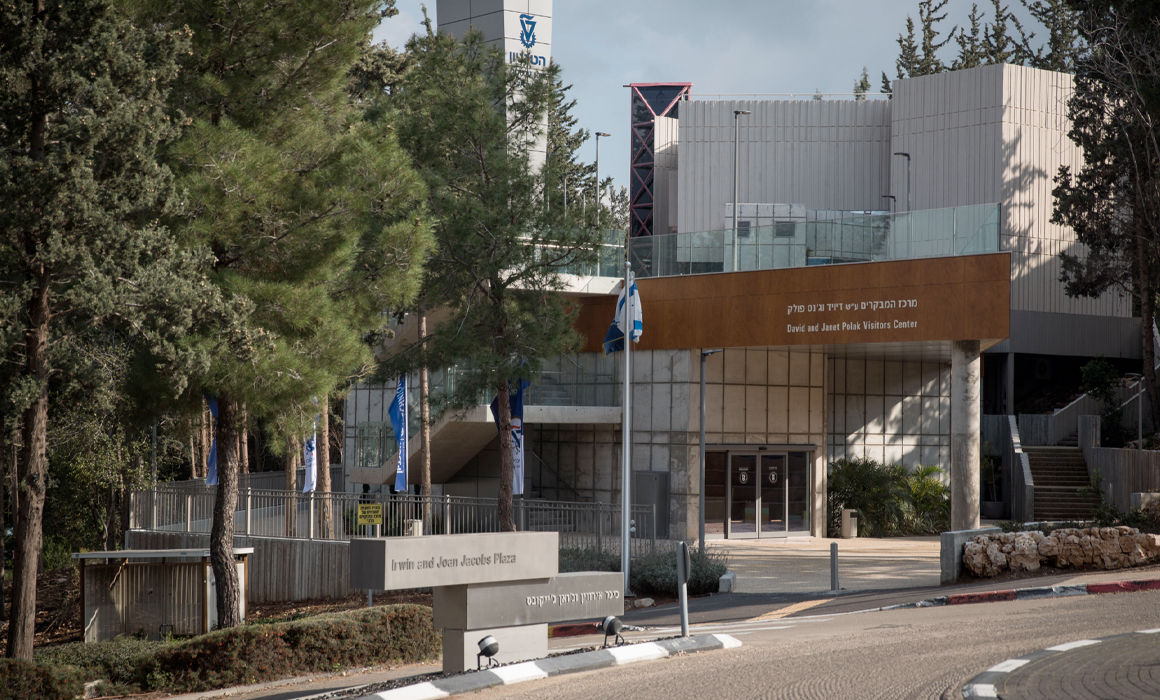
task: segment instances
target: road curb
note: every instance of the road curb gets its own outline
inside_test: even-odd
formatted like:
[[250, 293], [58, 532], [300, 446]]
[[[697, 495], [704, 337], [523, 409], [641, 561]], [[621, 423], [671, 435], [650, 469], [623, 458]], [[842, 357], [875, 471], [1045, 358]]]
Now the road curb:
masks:
[[665, 658], [676, 655], [740, 647], [742, 643], [728, 634], [708, 634], [628, 645], [519, 663], [407, 686], [363, 696], [356, 700], [430, 700], [507, 685], [561, 675]]
[[1009, 675], [1030, 663], [1074, 649], [1098, 644], [1108, 641], [1136, 635], [1147, 635], [1160, 633], [1160, 629], [1151, 629], [1119, 634], [1093, 639], [1084, 639], [1054, 646], [1022, 656], [1006, 660], [977, 675], [962, 687], [962, 695], [965, 700], [976, 700], [998, 697], [996, 686], [1006, 680]]
[[1092, 595], [1153, 590], [1160, 590], [1160, 579], [1145, 579], [1086, 584], [1060, 585], [1045, 587], [1036, 587], [976, 593], [967, 593], [936, 597], [915, 602], [881, 607], [873, 611], [881, 611], [912, 608], [922, 608], [939, 606], [1042, 599], [1083, 595]]

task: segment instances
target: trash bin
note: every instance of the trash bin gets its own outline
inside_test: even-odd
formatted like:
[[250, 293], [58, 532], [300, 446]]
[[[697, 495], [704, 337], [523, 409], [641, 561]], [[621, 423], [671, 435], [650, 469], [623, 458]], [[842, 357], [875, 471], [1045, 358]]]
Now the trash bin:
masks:
[[846, 539], [858, 537], [858, 512], [854, 509], [846, 509], [842, 509], [841, 533], [841, 537]]
[[423, 536], [423, 525], [421, 520], [417, 519], [407, 519], [405, 522], [405, 536]]

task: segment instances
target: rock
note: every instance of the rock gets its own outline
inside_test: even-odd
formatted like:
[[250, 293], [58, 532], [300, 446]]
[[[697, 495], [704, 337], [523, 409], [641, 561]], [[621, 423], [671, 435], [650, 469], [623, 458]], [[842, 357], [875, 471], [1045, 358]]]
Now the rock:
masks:
[[1020, 534], [1012, 545], [1013, 551], [1008, 557], [1008, 565], [1011, 570], [1021, 570], [1034, 571], [1039, 569], [1041, 565], [1041, 559], [1036, 541], [1028, 535]]
[[644, 608], [653, 607], [655, 603], [654, 599], [650, 598], [638, 598], [633, 605], [637, 608]]

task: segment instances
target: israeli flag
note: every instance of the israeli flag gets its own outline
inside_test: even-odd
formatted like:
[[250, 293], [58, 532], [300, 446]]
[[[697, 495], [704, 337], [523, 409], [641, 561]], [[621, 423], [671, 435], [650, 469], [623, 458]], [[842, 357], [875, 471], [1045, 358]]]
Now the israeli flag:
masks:
[[212, 419], [212, 440], [207, 462], [206, 485], [218, 485], [219, 481], [218, 472], [217, 445], [217, 436], [218, 432], [217, 427], [219, 410], [218, 403], [216, 396], [205, 395], [205, 399], [210, 411]]
[[[618, 297], [615, 316], [603, 342], [604, 355], [608, 355], [624, 349], [624, 329], [620, 326], [624, 323], [626, 298], [624, 284]], [[628, 316], [631, 320], [632, 326], [631, 337], [633, 342], [638, 342], [643, 333], [642, 314], [639, 295], [634, 275], [630, 273], [628, 281]]]
[[405, 374], [400, 374], [397, 383], [397, 391], [388, 411], [394, 433], [399, 450], [399, 457], [397, 467], [395, 485], [395, 493], [405, 493], [408, 488], [408, 454], [409, 421], [407, 395], [407, 378]]
[[316, 490], [317, 473], [316, 442], [316, 432], [317, 428], [315, 424], [315, 432], [305, 440], [304, 458], [305, 472], [303, 493], [310, 493]]

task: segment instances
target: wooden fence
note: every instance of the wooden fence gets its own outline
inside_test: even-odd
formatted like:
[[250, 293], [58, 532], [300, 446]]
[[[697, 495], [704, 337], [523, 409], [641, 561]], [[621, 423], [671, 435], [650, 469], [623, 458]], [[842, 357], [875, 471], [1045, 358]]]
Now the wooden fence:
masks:
[[[248, 558], [249, 603], [282, 602], [342, 597], [354, 592], [349, 587], [349, 544], [345, 541], [235, 536], [234, 547], [254, 547], [254, 553]], [[130, 530], [126, 535], [126, 546], [130, 549], [177, 549], [208, 548], [209, 534]]]
[[1160, 451], [1107, 448], [1100, 447], [1100, 418], [1096, 416], [1082, 416], [1079, 423], [1080, 446], [1083, 451], [1089, 475], [1094, 480], [1098, 474], [1104, 497], [1122, 511], [1127, 511], [1131, 505], [1130, 494], [1141, 492], [1160, 492]]

